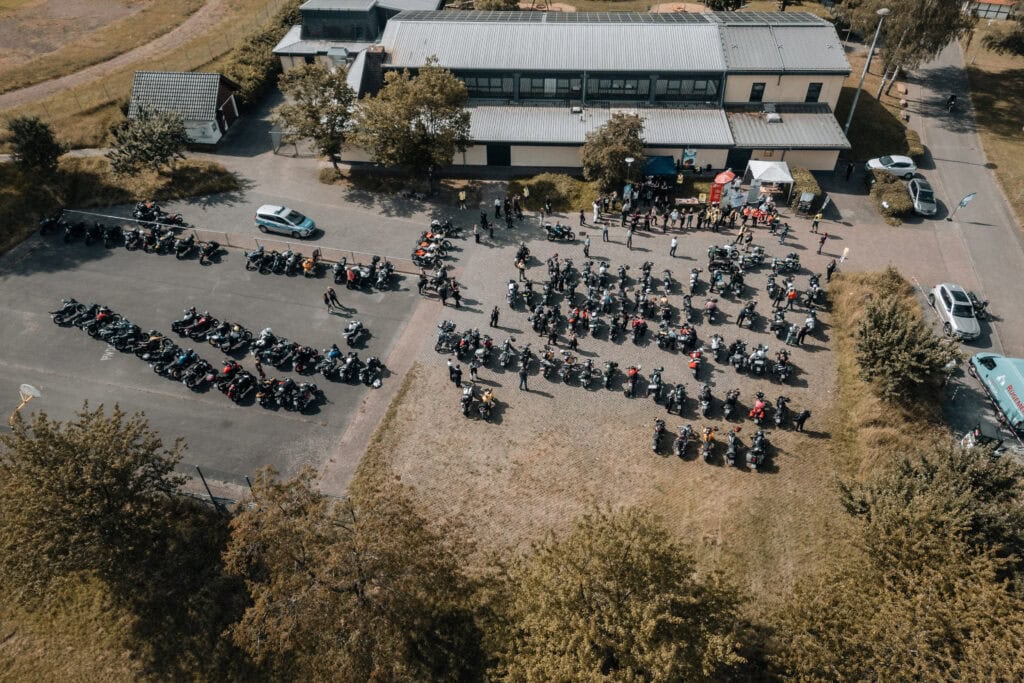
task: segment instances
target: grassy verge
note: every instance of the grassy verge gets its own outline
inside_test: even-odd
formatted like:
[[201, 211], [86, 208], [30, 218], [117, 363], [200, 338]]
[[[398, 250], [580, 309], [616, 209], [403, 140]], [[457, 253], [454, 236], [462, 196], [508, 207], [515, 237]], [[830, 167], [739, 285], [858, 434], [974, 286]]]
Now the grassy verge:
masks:
[[179, 71], [216, 70], [225, 64], [224, 57], [273, 17], [280, 8], [292, 4], [295, 0], [234, 0], [220, 20], [209, 25], [200, 33], [179, 45], [171, 52], [140, 61], [80, 87], [68, 89], [39, 102], [5, 111], [9, 115], [36, 115], [51, 125], [60, 139], [74, 148], [100, 147], [108, 143], [110, 126], [123, 119], [122, 107], [129, 99], [133, 75], [136, 70], [156, 70]]
[[911, 286], [897, 274], [875, 273], [844, 273], [835, 277], [828, 294], [833, 307], [832, 334], [838, 369], [838, 383], [839, 401], [833, 437], [858, 472], [866, 473], [889, 464], [897, 458], [931, 442], [947, 438], [937, 406], [896, 407], [884, 402], [876, 396], [871, 386], [860, 377], [856, 354], [856, 334], [868, 302], [886, 295], [897, 295], [906, 299], [912, 310], [920, 311]]
[[550, 200], [555, 211], [562, 212], [574, 212], [582, 210], [590, 210], [594, 199], [601, 194], [599, 182], [588, 182], [581, 179], [562, 174], [546, 173], [526, 178], [518, 178], [509, 182], [509, 193], [522, 195], [527, 189], [530, 195], [523, 200], [524, 209], [536, 211], [540, 209], [546, 200]]
[[[881, 81], [882, 60], [876, 58], [872, 63], [859, 98], [848, 137], [852, 147], [848, 154], [852, 159], [863, 160], [887, 154], [906, 154], [909, 150], [906, 127], [899, 117], [901, 110], [899, 103], [900, 97], [894, 86], [891, 95], [882, 94], [880, 99], [874, 98]], [[863, 68], [866, 54], [848, 55], [852, 71], [841, 92], [836, 108], [836, 116], [841, 125], [846, 121]]]
[[59, 49], [0, 72], [0, 93], [11, 91], [70, 74], [87, 67], [110, 59], [145, 44], [162, 35], [180, 24], [203, 5], [204, 0], [179, 0], [171, 3], [153, 2], [137, 12], [63, 45]]
[[0, 253], [4, 253], [30, 235], [38, 226], [39, 218], [65, 206], [79, 208], [124, 204], [144, 197], [162, 200], [235, 191], [241, 188], [238, 179], [219, 164], [207, 161], [187, 160], [176, 165], [166, 176], [148, 172], [121, 179], [111, 172], [107, 160], [101, 157], [76, 158], [67, 157], [61, 160], [59, 174], [51, 180], [44, 182], [22, 176], [12, 164], [0, 164]]
[[[390, 194], [398, 194], [411, 188], [417, 191], [427, 191], [426, 183], [414, 182], [406, 175], [379, 175], [376, 169], [366, 172], [350, 172], [346, 174], [330, 168], [320, 169], [318, 177], [320, 183], [348, 188], [354, 191], [371, 193], [375, 195]], [[456, 178], [444, 178], [439, 181], [438, 196], [433, 199], [449, 206], [458, 206], [458, 196], [461, 191], [465, 191], [467, 208], [476, 208], [482, 201], [482, 186], [479, 180]]]
[[999, 55], [984, 48], [981, 43], [984, 35], [994, 29], [980, 25], [965, 52], [972, 101], [979, 134], [987, 158], [996, 170], [995, 174], [1016, 214], [1019, 224], [1024, 215], [1024, 137], [1020, 113], [1024, 108], [1024, 56]]

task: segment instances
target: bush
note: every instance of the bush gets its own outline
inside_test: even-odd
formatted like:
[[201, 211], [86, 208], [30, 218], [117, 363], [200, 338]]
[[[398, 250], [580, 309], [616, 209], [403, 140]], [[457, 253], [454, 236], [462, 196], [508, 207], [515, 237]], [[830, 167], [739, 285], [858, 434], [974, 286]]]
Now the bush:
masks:
[[553, 210], [561, 212], [571, 212], [590, 209], [593, 202], [600, 193], [600, 185], [598, 181], [589, 182], [563, 174], [544, 173], [533, 177], [513, 180], [509, 184], [509, 193], [522, 195], [524, 188], [529, 188], [529, 196], [524, 198], [523, 205], [525, 209], [537, 211], [542, 207], [545, 200], [551, 200]]
[[902, 181], [890, 172], [875, 172], [876, 181], [871, 189], [870, 194], [879, 212], [892, 224], [897, 225], [901, 223], [901, 218], [913, 210], [913, 205], [908, 192]]
[[280, 67], [279, 59], [271, 51], [292, 26], [300, 23], [298, 8], [300, 3], [296, 1], [285, 6], [269, 21], [261, 28], [248, 37], [227, 55], [223, 73], [240, 86], [238, 97], [243, 104], [250, 104], [257, 100], [274, 82]]
[[824, 194], [817, 181], [809, 170], [798, 167], [790, 167], [790, 173], [794, 181], [791, 199], [791, 207], [795, 208], [799, 203], [801, 195], [805, 192], [810, 192], [814, 194], [814, 198], [812, 202], [812, 209], [816, 210], [820, 203]]
[[908, 127], [905, 132], [907, 147], [907, 155], [919, 163], [924, 156], [925, 150], [919, 134]]

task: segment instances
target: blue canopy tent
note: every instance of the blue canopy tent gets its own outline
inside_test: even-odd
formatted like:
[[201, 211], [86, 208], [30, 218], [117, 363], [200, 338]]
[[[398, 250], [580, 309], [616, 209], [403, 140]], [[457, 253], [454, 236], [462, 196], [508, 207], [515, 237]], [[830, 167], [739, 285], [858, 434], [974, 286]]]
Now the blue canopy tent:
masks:
[[677, 172], [674, 158], [669, 155], [664, 156], [653, 156], [647, 158], [644, 168], [644, 176], [675, 176]]

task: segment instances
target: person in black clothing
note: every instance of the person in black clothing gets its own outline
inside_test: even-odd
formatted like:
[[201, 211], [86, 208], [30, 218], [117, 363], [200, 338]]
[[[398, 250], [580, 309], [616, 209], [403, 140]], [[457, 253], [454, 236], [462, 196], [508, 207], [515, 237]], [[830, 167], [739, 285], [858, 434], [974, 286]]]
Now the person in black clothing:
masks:
[[805, 410], [796, 415], [795, 419], [796, 431], [801, 432], [805, 431], [804, 427], [805, 423], [811, 416], [811, 411], [805, 409]]
[[461, 386], [462, 372], [460, 365], [455, 365], [451, 372], [452, 378], [453, 383], [457, 386]]
[[494, 306], [490, 314], [490, 327], [497, 327], [499, 318], [500, 311], [498, 306]]

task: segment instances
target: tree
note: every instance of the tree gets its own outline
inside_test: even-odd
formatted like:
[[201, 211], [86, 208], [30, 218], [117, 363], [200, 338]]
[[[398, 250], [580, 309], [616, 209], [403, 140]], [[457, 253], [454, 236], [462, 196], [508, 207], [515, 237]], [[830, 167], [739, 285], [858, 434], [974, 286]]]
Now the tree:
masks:
[[934, 390], [942, 384], [948, 374], [948, 364], [961, 357], [956, 344], [952, 339], [938, 337], [927, 328], [915, 311], [911, 311], [899, 296], [890, 295], [867, 303], [864, 318], [857, 329], [856, 352], [862, 378], [873, 383], [882, 398], [891, 403], [905, 403], [934, 394]]
[[113, 129], [113, 134], [115, 139], [113, 148], [106, 155], [115, 174], [122, 175], [130, 175], [147, 168], [160, 173], [165, 166], [172, 165], [175, 160], [185, 158], [183, 151], [189, 143], [183, 120], [179, 114], [172, 112], [158, 112], [140, 107], [135, 117], [126, 119]]
[[1002, 27], [986, 34], [982, 40], [982, 46], [999, 54], [1024, 55], [1024, 12], [1018, 11], [1016, 15], [1017, 25], [1009, 28]]
[[638, 508], [617, 512], [598, 512], [581, 517], [564, 539], [550, 536], [510, 570], [507, 641], [499, 657], [499, 667], [509, 681], [680, 681], [721, 680], [731, 666], [741, 663], [734, 627], [737, 617], [734, 595], [714, 576], [698, 581], [693, 559], [667, 532], [654, 515]]
[[384, 86], [377, 95], [363, 99], [357, 113], [353, 141], [370, 153], [375, 162], [385, 166], [405, 166], [418, 175], [426, 174], [432, 183], [436, 167], [450, 165], [456, 151], [464, 151], [469, 141], [470, 114], [464, 109], [468, 96], [465, 84], [447, 70], [437, 66], [437, 58], [430, 58], [414, 77], [407, 71], [389, 71], [385, 76]]
[[[638, 173], [644, 161], [643, 151], [645, 144], [642, 136], [643, 120], [639, 115], [616, 113], [600, 128], [587, 135], [581, 154], [584, 176], [589, 180], [599, 180], [604, 189], [618, 188], [631, 179], [630, 173]], [[627, 158], [634, 158], [632, 165], [625, 163]]]
[[859, 521], [852, 551], [835, 557], [825, 571], [800, 583], [779, 616], [776, 659], [788, 677], [800, 680], [1020, 680], [1024, 667], [1015, 654], [1024, 644], [1024, 606], [1011, 566], [1017, 566], [1021, 532], [1020, 467], [1008, 462], [995, 462], [987, 450], [947, 447], [924, 457], [907, 459], [859, 484], [844, 484], [841, 489], [844, 508]]
[[283, 92], [291, 100], [274, 108], [273, 117], [287, 132], [286, 139], [290, 142], [308, 138], [312, 140], [321, 154], [328, 156], [336, 170], [339, 155], [345, 142], [355, 100], [355, 93], [347, 84], [348, 70], [344, 67], [338, 67], [332, 71], [319, 64], [310, 64], [293, 69], [279, 76], [279, 86]]
[[317, 491], [314, 471], [308, 467], [291, 480], [281, 481], [271, 469], [259, 473], [253, 486], [253, 500], [232, 519], [232, 534], [225, 557], [228, 567], [246, 579], [253, 604], [232, 630], [233, 639], [257, 660], [267, 662], [297, 678], [374, 681], [462, 680], [482, 665], [478, 635], [469, 606], [472, 587], [459, 570], [464, 559], [454, 543], [413, 509], [402, 488], [393, 483], [356, 491], [351, 499], [335, 500]]
[[122, 583], [144, 572], [144, 559], [161, 547], [170, 521], [162, 503], [181, 486], [183, 479], [173, 471], [183, 449], [180, 440], [167, 449], [141, 413], [129, 417], [116, 406], [108, 417], [101, 406], [94, 411], [85, 406], [71, 422], [62, 424], [41, 413], [28, 424], [16, 417], [12, 433], [0, 437], [4, 449], [0, 457], [0, 568], [4, 579], [20, 587], [39, 588], [52, 577], [85, 571], [111, 583]]
[[65, 151], [64, 146], [57, 141], [49, 125], [41, 121], [38, 117], [22, 116], [12, 118], [7, 122], [12, 150], [12, 157], [15, 164], [23, 173], [30, 174], [51, 175], [56, 172], [59, 158]]
[[886, 73], [892, 72], [890, 83], [895, 80], [898, 69], [912, 69], [936, 56], [945, 46], [971, 29], [975, 22], [974, 18], [963, 12], [960, 3], [943, 0], [842, 0], [837, 5], [837, 13], [849, 22], [854, 31], [866, 36], [873, 36], [879, 20], [877, 10], [887, 7], [890, 11], [882, 25], [882, 39], [885, 47], [884, 64]]

